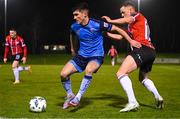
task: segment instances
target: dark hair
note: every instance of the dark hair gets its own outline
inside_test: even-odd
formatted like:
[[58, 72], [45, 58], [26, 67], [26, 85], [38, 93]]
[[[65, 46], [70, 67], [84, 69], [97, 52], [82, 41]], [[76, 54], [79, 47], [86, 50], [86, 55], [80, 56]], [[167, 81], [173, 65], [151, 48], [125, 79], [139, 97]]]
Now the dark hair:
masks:
[[136, 11], [137, 9], [137, 4], [133, 1], [127, 0], [129, 1], [125, 1], [122, 6], [128, 7], [126, 6], [132, 6]]
[[81, 2], [83, 3], [76, 4], [72, 9], [73, 12], [77, 10], [82, 11], [80, 10], [85, 10], [89, 11], [88, 4], [85, 2]]
[[8, 30], [10, 31], [15, 31], [17, 30], [13, 27]]

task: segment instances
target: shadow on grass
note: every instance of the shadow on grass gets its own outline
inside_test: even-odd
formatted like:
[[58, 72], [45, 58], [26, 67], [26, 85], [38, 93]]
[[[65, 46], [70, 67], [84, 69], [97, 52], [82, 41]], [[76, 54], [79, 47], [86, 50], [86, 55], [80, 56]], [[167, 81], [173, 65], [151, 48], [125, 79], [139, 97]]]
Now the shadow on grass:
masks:
[[[102, 93], [101, 94], [97, 94], [92, 97], [84, 97], [82, 98], [79, 106], [77, 107], [72, 107], [66, 110], [68, 110], [68, 111], [73, 113], [76, 112], [81, 109], [91, 104], [96, 101], [100, 100], [104, 101], [102, 100], [106, 101], [110, 101], [113, 102], [106, 105], [107, 106], [120, 109], [124, 108], [125, 106], [128, 102], [128, 100], [124, 98], [119, 95], [108, 94]], [[154, 109], [157, 109], [153, 106], [140, 103], [140, 106], [146, 107]], [[58, 106], [62, 107], [63, 103], [64, 102], [57, 104]], [[63, 97], [59, 97], [63, 100], [65, 98]]]
[[[121, 97], [121, 96], [110, 94], [106, 94], [102, 93], [104, 94], [100, 94], [93, 96], [95, 97], [89, 97], [91, 98], [84, 97], [82, 98], [79, 106], [77, 107], [69, 108], [72, 109], [68, 112], [75, 112], [91, 104], [95, 101], [99, 100], [103, 100], [112, 101], [113, 103], [106, 105], [108, 106], [116, 108], [121, 108], [125, 106], [123, 105], [127, 103], [127, 100]], [[62, 106], [64, 102], [56, 104], [61, 107], [62, 107]], [[63, 97], [59, 97], [63, 100], [65, 98]]]
[[[89, 100], [92, 98], [82, 98], [79, 106], [75, 107], [71, 107], [65, 110], [68, 110], [70, 112], [75, 112], [91, 104], [93, 102]], [[62, 110], [63, 103], [65, 102], [60, 102], [62, 103], [58, 103], [57, 106], [59, 106]], [[59, 97], [63, 100], [64, 100], [64, 97]]]
[[100, 94], [98, 94], [97, 97], [96, 97], [92, 99], [98, 100], [96, 99], [100, 100], [104, 100], [111, 101], [113, 102], [107, 105], [108, 106], [116, 108], [120, 108], [124, 107], [124, 106], [127, 102], [127, 100], [119, 95], [108, 94], [102, 93]]
[[77, 107], [72, 107], [74, 108], [69, 111], [70, 112], [76, 112], [81, 109], [84, 108], [89, 105], [93, 103], [92, 102], [90, 98], [83, 98], [81, 101], [79, 106]]
[[147, 107], [152, 109], [156, 109], [157, 108], [153, 105], [148, 105], [141, 103], [140, 102], [140, 106]]

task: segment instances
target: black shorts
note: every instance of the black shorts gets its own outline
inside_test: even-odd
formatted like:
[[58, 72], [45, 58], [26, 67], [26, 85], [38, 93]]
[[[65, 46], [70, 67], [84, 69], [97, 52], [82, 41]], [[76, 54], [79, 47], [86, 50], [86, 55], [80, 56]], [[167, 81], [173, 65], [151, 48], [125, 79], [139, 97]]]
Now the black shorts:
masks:
[[104, 57], [100, 56], [86, 57], [84, 57], [80, 55], [76, 55], [76, 57], [75, 55], [71, 61], [70, 59], [70, 63], [72, 63], [74, 65], [78, 72], [82, 72], [84, 69], [85, 71], [85, 69], [87, 65], [90, 61], [94, 61], [98, 63], [99, 65], [103, 64], [103, 61]]
[[147, 73], [151, 71], [153, 62], [154, 62], [156, 55], [156, 54], [155, 50], [149, 47], [142, 45], [142, 47], [138, 49], [139, 48], [134, 48], [133, 51], [132, 51], [128, 54], [131, 55], [134, 59], [138, 67], [140, 67], [140, 71], [144, 71], [142, 72]]
[[115, 56], [110, 56], [111, 59], [115, 58]]
[[16, 61], [21, 61], [22, 58], [22, 54], [15, 54], [17, 55], [12, 55], [11, 58], [11, 62]]

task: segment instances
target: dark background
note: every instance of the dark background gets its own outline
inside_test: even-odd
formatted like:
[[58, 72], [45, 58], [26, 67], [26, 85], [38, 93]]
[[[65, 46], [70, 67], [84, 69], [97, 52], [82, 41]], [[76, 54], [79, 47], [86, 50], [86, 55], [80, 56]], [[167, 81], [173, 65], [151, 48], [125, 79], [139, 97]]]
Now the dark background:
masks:
[[[8, 0], [7, 9], [7, 29], [6, 34], [4, 31], [4, 0], [0, 0], [0, 53], [3, 54], [4, 46], [4, 37], [8, 32], [9, 28], [14, 27], [17, 29], [19, 35], [23, 37], [28, 47], [28, 52], [32, 54], [44, 53], [43, 46], [48, 44], [61, 45], [66, 45], [69, 50], [69, 36], [70, 26], [73, 21], [72, 13], [71, 8], [77, 3], [86, 1], [89, 5], [92, 17], [99, 19], [104, 15], [110, 16], [112, 18], [117, 18], [121, 17], [119, 12], [119, 8], [125, 0]], [[141, 0], [140, 8], [140, 12], [144, 14], [148, 21], [151, 31], [151, 35], [152, 41], [156, 48], [158, 53], [180, 53], [180, 43], [179, 36], [180, 32], [179, 28], [180, 24], [180, 15], [178, 9], [178, 4], [176, 0], [171, 1], [169, 0]], [[114, 44], [117, 48], [119, 52], [123, 52], [128, 49], [127, 45], [125, 41], [117, 42], [105, 38], [105, 51], [107, 51], [111, 44]]]

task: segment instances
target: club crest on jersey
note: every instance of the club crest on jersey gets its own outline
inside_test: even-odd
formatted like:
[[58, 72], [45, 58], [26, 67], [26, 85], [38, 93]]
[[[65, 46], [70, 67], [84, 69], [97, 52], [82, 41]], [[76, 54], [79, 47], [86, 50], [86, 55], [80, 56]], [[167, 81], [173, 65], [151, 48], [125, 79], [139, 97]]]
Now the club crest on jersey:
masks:
[[90, 32], [94, 32], [95, 31], [92, 27], [90, 30]]
[[104, 27], [107, 28], [108, 27], [108, 23], [105, 23], [104, 21]]

